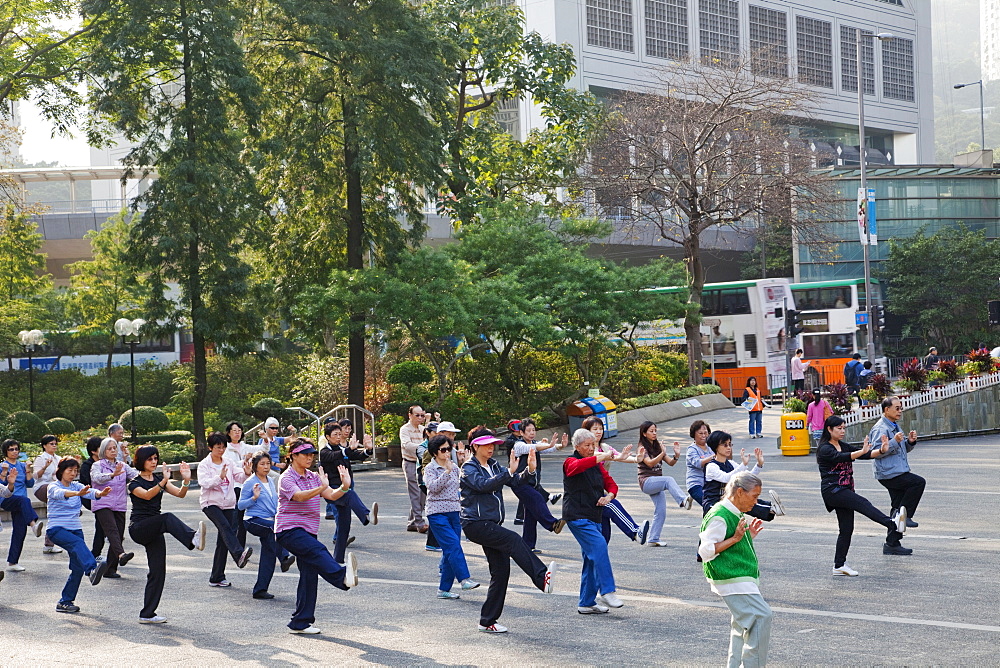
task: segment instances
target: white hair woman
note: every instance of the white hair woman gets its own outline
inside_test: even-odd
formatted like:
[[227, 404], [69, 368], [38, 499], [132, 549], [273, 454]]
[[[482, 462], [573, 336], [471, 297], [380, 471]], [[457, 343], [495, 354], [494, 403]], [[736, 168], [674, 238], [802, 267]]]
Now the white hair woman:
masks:
[[92, 500], [92, 507], [96, 520], [109, 544], [106, 578], [119, 578], [118, 567], [124, 565], [133, 558], [134, 553], [124, 551], [123, 542], [125, 534], [128, 491], [128, 482], [140, 474], [137, 470], [118, 459], [119, 444], [114, 438], [108, 437], [102, 441], [98, 451], [98, 461], [93, 466], [91, 472], [91, 480], [94, 487], [110, 488], [109, 495]]

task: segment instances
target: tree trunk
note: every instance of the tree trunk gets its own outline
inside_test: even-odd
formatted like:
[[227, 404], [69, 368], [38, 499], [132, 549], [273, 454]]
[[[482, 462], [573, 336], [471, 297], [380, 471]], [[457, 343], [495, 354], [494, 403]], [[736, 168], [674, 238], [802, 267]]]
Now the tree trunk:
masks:
[[701, 384], [703, 380], [701, 335], [700, 328], [700, 312], [702, 300], [702, 293], [705, 282], [704, 272], [700, 255], [700, 241], [697, 234], [691, 233], [684, 246], [684, 260], [687, 270], [688, 286], [689, 290], [688, 311], [685, 317], [684, 326], [686, 337], [689, 371], [689, 385]]
[[[359, 142], [354, 104], [349, 96], [343, 96], [342, 101], [344, 132], [344, 158], [346, 178], [347, 214], [347, 264], [349, 269], [355, 271], [363, 271], [364, 218], [362, 202], [362, 182], [361, 167], [359, 163]], [[348, 402], [364, 407], [365, 365], [365, 334], [364, 329], [366, 317], [364, 312], [355, 312], [350, 315], [351, 324], [348, 342]]]

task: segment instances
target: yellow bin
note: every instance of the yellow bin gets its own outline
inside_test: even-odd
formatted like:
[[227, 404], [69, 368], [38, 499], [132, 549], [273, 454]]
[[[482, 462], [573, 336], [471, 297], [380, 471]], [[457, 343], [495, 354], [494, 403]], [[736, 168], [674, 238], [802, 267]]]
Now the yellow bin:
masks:
[[789, 413], [781, 415], [781, 427], [780, 448], [784, 456], [803, 456], [810, 454], [810, 435], [806, 425], [807, 417], [805, 413]]

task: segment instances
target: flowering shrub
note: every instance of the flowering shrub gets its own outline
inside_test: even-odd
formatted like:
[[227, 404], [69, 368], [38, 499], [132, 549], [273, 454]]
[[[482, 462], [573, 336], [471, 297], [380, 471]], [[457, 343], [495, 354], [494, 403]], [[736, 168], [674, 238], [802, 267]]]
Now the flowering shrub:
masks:
[[920, 391], [926, 388], [928, 372], [924, 368], [919, 359], [914, 358], [903, 363], [900, 370], [900, 385], [912, 391]]

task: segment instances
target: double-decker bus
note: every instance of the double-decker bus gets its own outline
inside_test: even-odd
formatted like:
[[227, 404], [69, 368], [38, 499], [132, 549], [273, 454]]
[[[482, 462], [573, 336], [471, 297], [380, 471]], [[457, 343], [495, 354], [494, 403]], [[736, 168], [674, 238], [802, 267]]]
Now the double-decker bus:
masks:
[[[64, 369], [77, 369], [85, 375], [95, 375], [108, 365], [107, 336], [81, 334], [77, 332], [59, 332], [47, 337], [47, 341], [36, 348], [30, 359], [30, 367], [39, 372]], [[185, 329], [157, 337], [145, 337], [135, 346], [134, 361], [137, 366], [147, 363], [165, 365], [175, 362], [188, 362], [192, 359], [193, 347], [189, 330]], [[111, 367], [128, 366], [130, 362], [130, 351], [127, 345], [122, 344], [120, 337], [116, 337], [115, 347], [111, 360]], [[13, 369], [27, 370], [29, 366], [29, 356], [10, 356], [7, 365], [0, 365], [1, 370]], [[65, 335], [71, 335], [73, 339], [72, 346], [63, 347], [60, 343]]]
[[[799, 339], [799, 346], [804, 350], [804, 359], [811, 362], [806, 385], [815, 386], [844, 381], [843, 368], [854, 353], [860, 353], [863, 358], [867, 358], [867, 325], [861, 324], [867, 316], [868, 310], [864, 279], [847, 279], [821, 282], [791, 284], [791, 289], [797, 309], [802, 312], [803, 331]], [[876, 336], [875, 345], [876, 356], [872, 363], [877, 367], [886, 368], [880, 339]], [[872, 279], [872, 295], [875, 306], [882, 304], [881, 288], [877, 280]]]

